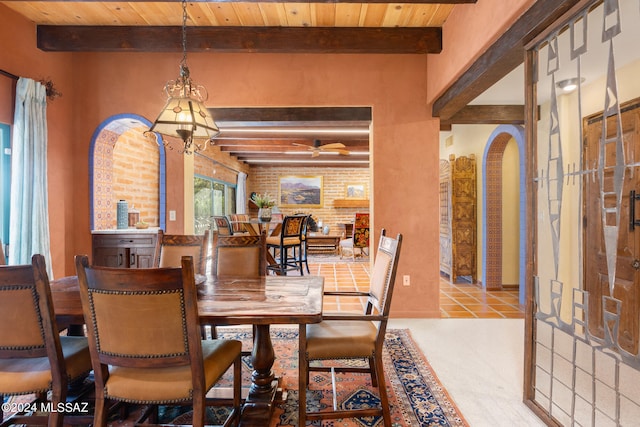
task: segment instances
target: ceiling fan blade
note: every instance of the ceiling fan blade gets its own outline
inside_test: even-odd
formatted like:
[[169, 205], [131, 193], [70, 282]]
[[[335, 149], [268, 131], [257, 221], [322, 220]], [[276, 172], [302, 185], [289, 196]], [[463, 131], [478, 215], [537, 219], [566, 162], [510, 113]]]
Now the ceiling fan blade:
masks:
[[337, 150], [333, 150], [331, 151], [336, 151], [341, 155], [350, 155], [350, 151], [346, 150], [338, 149]]
[[308, 149], [312, 150], [315, 148], [306, 144], [296, 143], [297, 142], [292, 142], [292, 145], [297, 146], [308, 148]]
[[313, 150], [312, 155], [312, 157], [318, 157], [320, 154], [319, 150]]
[[344, 149], [345, 147], [345, 145], [341, 143], [329, 143], [318, 147], [321, 149]]

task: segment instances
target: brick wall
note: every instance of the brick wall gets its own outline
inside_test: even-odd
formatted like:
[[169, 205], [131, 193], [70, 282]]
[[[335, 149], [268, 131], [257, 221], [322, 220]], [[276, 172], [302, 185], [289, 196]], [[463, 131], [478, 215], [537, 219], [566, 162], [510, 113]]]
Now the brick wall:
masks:
[[352, 208], [334, 207], [334, 200], [339, 199], [345, 199], [346, 184], [364, 184], [367, 191], [367, 199], [370, 193], [370, 171], [366, 168], [336, 168], [274, 167], [264, 168], [252, 167], [248, 173], [247, 186], [247, 192], [250, 196], [251, 192], [268, 193], [274, 198], [278, 199], [279, 178], [283, 176], [323, 176], [323, 206], [319, 208], [300, 207], [296, 208], [278, 208], [284, 215], [299, 212], [311, 214], [316, 221], [322, 220], [323, 225], [329, 225], [331, 234], [340, 234], [343, 230], [338, 224], [352, 221], [356, 212], [369, 212], [369, 207]]
[[[134, 208], [140, 212], [140, 220], [148, 223], [153, 227], [159, 226], [159, 194], [158, 187], [159, 165], [159, 153], [157, 144], [153, 137], [146, 138], [140, 130], [132, 129], [120, 135], [113, 149], [113, 206], [115, 210], [117, 200], [126, 200], [130, 211]], [[114, 210], [113, 223], [110, 228], [116, 228], [116, 217]]]
[[[334, 202], [338, 199], [346, 199], [346, 184], [365, 185], [368, 199], [370, 188], [370, 170], [365, 168], [320, 168], [290, 167], [250, 167], [221, 152], [218, 147], [208, 147], [205, 155], [225, 164], [233, 169], [244, 171], [248, 174], [247, 185], [247, 192], [268, 193], [274, 198], [278, 198], [279, 178], [285, 176], [323, 176], [323, 202], [322, 207], [277, 208], [286, 215], [301, 212], [312, 214], [315, 220], [329, 226], [331, 234], [338, 234], [343, 231], [339, 223], [352, 222], [356, 212], [369, 212], [369, 207], [334, 207]], [[159, 198], [157, 188], [157, 177], [159, 173], [159, 155], [155, 140], [147, 138], [138, 130], [130, 130], [119, 136], [113, 150], [113, 224], [107, 228], [116, 228], [115, 210], [116, 202], [121, 199], [126, 200], [130, 209], [134, 208], [140, 212], [140, 218], [152, 226], [158, 226]], [[236, 182], [237, 173], [201, 156], [194, 156], [194, 169], [195, 173], [232, 183]], [[248, 212], [253, 215], [257, 215], [257, 210], [247, 206]]]

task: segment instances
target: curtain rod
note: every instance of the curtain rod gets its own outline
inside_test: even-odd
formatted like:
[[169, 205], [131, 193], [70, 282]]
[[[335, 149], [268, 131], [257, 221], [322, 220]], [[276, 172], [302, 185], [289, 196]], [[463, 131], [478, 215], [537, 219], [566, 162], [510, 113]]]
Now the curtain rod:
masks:
[[18, 80], [19, 78], [19, 77], [15, 75], [4, 70], [0, 69], [0, 74], [15, 80]]
[[195, 154], [203, 157], [213, 162], [213, 163], [223, 167], [231, 171], [236, 173], [240, 173], [242, 171], [233, 168], [214, 159], [198, 152], [195, 153]]

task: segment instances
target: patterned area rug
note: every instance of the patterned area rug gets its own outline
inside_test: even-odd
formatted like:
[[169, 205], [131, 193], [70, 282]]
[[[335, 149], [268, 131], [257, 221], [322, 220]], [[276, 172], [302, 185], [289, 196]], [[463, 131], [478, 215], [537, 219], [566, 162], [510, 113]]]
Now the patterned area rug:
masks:
[[[468, 425], [431, 368], [423, 354], [419, 351], [408, 330], [391, 329], [387, 331], [385, 342], [384, 363], [391, 409], [393, 427], [408, 426], [450, 426], [455, 427]], [[274, 374], [281, 379], [281, 385], [287, 392], [286, 401], [277, 405], [270, 427], [287, 426], [297, 426], [298, 393], [297, 388], [297, 328], [279, 328], [272, 330], [272, 340], [277, 357], [273, 368]], [[376, 388], [371, 387], [369, 374], [337, 374], [338, 403], [342, 405], [377, 405], [379, 401]], [[332, 395], [330, 373], [313, 372], [310, 378], [310, 389], [307, 394], [309, 410], [316, 410], [332, 406]], [[318, 421], [308, 425], [340, 427], [367, 427], [382, 426], [382, 417], [368, 417], [359, 419], [329, 420], [322, 423]], [[219, 328], [219, 336], [226, 338], [232, 338], [241, 340], [245, 349], [251, 346], [251, 330], [237, 328], [229, 329]], [[163, 417], [165, 422], [171, 420], [173, 424], [190, 424], [190, 412], [177, 416], [169, 410]], [[220, 419], [227, 415], [218, 408], [209, 408], [208, 423], [221, 423]], [[251, 366], [249, 360], [245, 360], [243, 384], [248, 384]], [[362, 363], [354, 360], [350, 363]]]
[[325, 254], [318, 253], [314, 254], [308, 254], [308, 262], [311, 263], [359, 263], [364, 262], [368, 263], [370, 261], [369, 256], [359, 256], [355, 257], [355, 259], [349, 256], [345, 256], [341, 259], [339, 254]]

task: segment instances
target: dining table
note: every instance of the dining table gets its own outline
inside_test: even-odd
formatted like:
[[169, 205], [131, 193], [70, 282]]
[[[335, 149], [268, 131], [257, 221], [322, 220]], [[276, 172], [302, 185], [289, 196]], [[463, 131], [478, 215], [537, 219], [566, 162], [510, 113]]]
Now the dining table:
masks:
[[[229, 325], [253, 325], [253, 346], [251, 356], [253, 369], [249, 391], [242, 410], [240, 426], [267, 426], [272, 415], [280, 382], [272, 370], [276, 357], [270, 335], [270, 325], [300, 325], [321, 322], [322, 316], [324, 278], [320, 276], [279, 276], [271, 275], [252, 278], [238, 277], [217, 277], [209, 274], [195, 276], [198, 299], [198, 310], [201, 323], [218, 326]], [[69, 276], [50, 282], [55, 315], [59, 323], [70, 327], [69, 332], [81, 333], [84, 320], [77, 277]]]
[[281, 219], [277, 220], [278, 219], [265, 220], [257, 218], [252, 218], [245, 220], [231, 221], [231, 223], [236, 223], [243, 224], [245, 229], [249, 234], [254, 235], [258, 235], [265, 231], [268, 236], [275, 236], [279, 234], [281, 229], [282, 221]]

